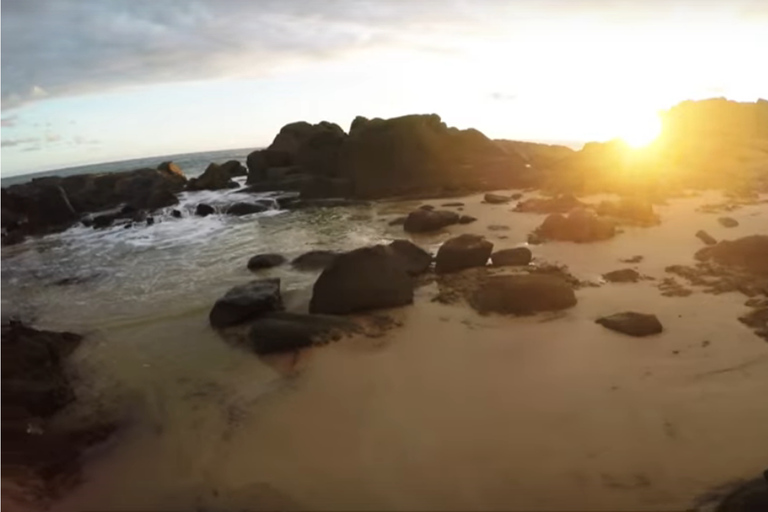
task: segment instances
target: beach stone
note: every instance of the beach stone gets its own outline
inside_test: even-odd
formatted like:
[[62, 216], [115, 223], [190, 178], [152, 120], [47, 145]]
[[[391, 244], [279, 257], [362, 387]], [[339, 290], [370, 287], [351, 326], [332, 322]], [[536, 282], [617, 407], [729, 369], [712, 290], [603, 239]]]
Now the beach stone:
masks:
[[230, 289], [224, 296], [217, 300], [209, 315], [209, 320], [212, 327], [217, 328], [223, 328], [233, 326], [255, 318], [265, 313], [277, 311], [283, 308], [280, 292], [280, 278], [270, 278], [251, 281], [246, 284], [236, 286]]
[[315, 283], [309, 307], [309, 313], [344, 314], [375, 309], [395, 307], [413, 303], [414, 281], [407, 271], [403, 257], [390, 247], [378, 245], [377, 246], [360, 248], [337, 256], [333, 261], [320, 275]]
[[531, 198], [518, 203], [514, 210], [518, 212], [545, 213], [566, 213], [571, 211], [576, 208], [582, 208], [588, 205], [578, 200], [573, 194], [566, 194], [551, 198]]
[[196, 206], [195, 215], [203, 217], [210, 215], [215, 213], [215, 208], [205, 203], [201, 203]]
[[641, 337], [661, 333], [663, 329], [662, 325], [655, 315], [632, 312], [623, 312], [599, 318], [595, 322], [607, 328], [630, 336]]
[[312, 250], [297, 257], [290, 263], [293, 267], [299, 270], [319, 270], [327, 268], [339, 254], [338, 252], [325, 250]]
[[283, 312], [265, 314], [252, 323], [248, 336], [254, 350], [258, 354], [265, 354], [290, 351], [333, 340], [338, 338], [345, 334], [358, 331], [359, 327], [354, 323], [344, 318], [330, 315], [302, 314]]
[[706, 252], [697, 253], [697, 259], [712, 260], [722, 265], [738, 267], [755, 274], [763, 275], [768, 274], [768, 235], [753, 235], [730, 241], [722, 241], [716, 245], [707, 248]]
[[469, 224], [478, 220], [477, 218], [469, 215], [461, 215], [458, 221], [458, 224], [460, 224], [464, 225]]
[[484, 196], [484, 202], [491, 204], [503, 204], [508, 203], [511, 199], [511, 197], [503, 195], [491, 193], [486, 193]]
[[511, 200], [518, 200], [523, 197], [523, 194], [521, 193], [513, 193], [510, 197]]
[[399, 239], [389, 243], [389, 248], [394, 251], [397, 255], [401, 257], [407, 273], [414, 276], [426, 272], [431, 264], [433, 258], [431, 254], [408, 240]]
[[436, 258], [436, 272], [441, 273], [447, 273], [454, 272], [473, 267], [485, 266], [491, 254], [493, 247], [493, 243], [478, 235], [468, 234], [463, 234], [448, 240], [442, 244], [438, 251]]
[[604, 240], [611, 238], [616, 234], [615, 226], [610, 222], [596, 216], [593, 212], [583, 209], [577, 209], [569, 213], [567, 217], [557, 213], [550, 214], [535, 232], [541, 239], [568, 241], [580, 243], [585, 243]]
[[489, 231], [506, 231], [510, 230], [509, 226], [501, 225], [489, 225], [488, 228]]
[[491, 254], [491, 260], [493, 265], [498, 266], [513, 266], [528, 265], [532, 259], [532, 252], [527, 247], [519, 247], [517, 248], [505, 249], [497, 251]]
[[239, 202], [231, 205], [226, 209], [226, 213], [229, 215], [241, 216], [250, 214], [259, 213], [263, 212], [269, 209], [267, 206], [261, 203], [255, 203]]
[[285, 257], [279, 254], [271, 253], [267, 253], [265, 254], [259, 254], [250, 258], [247, 264], [247, 268], [251, 270], [257, 270], [275, 267], [281, 265], [286, 261]]
[[442, 210], [427, 210], [419, 209], [410, 213], [406, 218], [404, 222], [404, 231], [416, 233], [423, 232], [435, 231], [454, 224], [458, 223], [460, 218], [458, 213], [452, 211]]
[[632, 269], [621, 269], [606, 273], [602, 276], [606, 281], [611, 282], [617, 283], [636, 282], [640, 279], [640, 274], [636, 270]]
[[489, 277], [470, 297], [470, 305], [480, 313], [496, 313], [522, 315], [545, 311], [552, 311], [570, 308], [578, 302], [571, 286], [564, 280], [556, 276], [543, 274], [525, 274], [523, 275], [506, 275]]
[[717, 240], [715, 239], [705, 231], [704, 230], [700, 230], [696, 232], [695, 236], [698, 238], [707, 245], [713, 245], [717, 244]]
[[717, 220], [723, 227], [730, 228], [736, 227], [740, 224], [739, 223], [738, 221], [730, 217], [721, 217]]

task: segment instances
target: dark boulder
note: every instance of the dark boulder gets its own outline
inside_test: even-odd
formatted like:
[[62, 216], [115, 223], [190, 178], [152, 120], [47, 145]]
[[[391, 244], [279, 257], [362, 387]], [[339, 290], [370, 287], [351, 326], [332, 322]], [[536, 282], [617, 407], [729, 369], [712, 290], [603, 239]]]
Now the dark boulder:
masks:
[[570, 194], [565, 194], [552, 198], [531, 198], [518, 203], [514, 210], [520, 212], [543, 213], [567, 213], [577, 208], [587, 207], [586, 203], [581, 202], [574, 196]]
[[149, 226], [154, 225], [155, 221], [155, 218], [151, 216], [150, 216], [146, 218], [146, 225]]
[[199, 203], [196, 207], [195, 211], [195, 215], [203, 217], [213, 214], [216, 212], [215, 208], [207, 204], [203, 203]]
[[470, 305], [480, 313], [496, 313], [522, 315], [545, 311], [552, 311], [570, 308], [578, 302], [571, 286], [564, 280], [556, 276], [543, 274], [525, 274], [523, 275], [507, 275], [490, 277], [476, 290], [470, 298]]
[[269, 207], [261, 203], [255, 203], [239, 202], [228, 206], [226, 210], [226, 214], [230, 215], [239, 216], [247, 215], [257, 213], [261, 213], [269, 209]]
[[115, 220], [115, 215], [106, 214], [104, 215], [96, 216], [92, 221], [91, 225], [95, 229], [101, 229], [109, 227], [113, 224]]
[[176, 194], [167, 189], [160, 189], [153, 191], [142, 203], [143, 207], [149, 210], [154, 210], [178, 204], [179, 202]]
[[408, 273], [402, 256], [390, 247], [379, 245], [354, 250], [337, 256], [333, 261], [321, 274], [315, 283], [309, 309], [310, 313], [344, 314], [375, 309], [395, 307], [413, 303], [414, 280]]
[[632, 269], [621, 269], [613, 271], [607, 273], [602, 276], [606, 281], [611, 282], [617, 283], [636, 282], [640, 279], [640, 274], [636, 270]]
[[171, 161], [167, 161], [158, 165], [157, 169], [170, 177], [180, 181], [186, 181], [186, 177], [180, 167], [175, 163]]
[[758, 336], [768, 341], [768, 305], [763, 305], [738, 318], [740, 322], [752, 328]]
[[484, 196], [484, 202], [491, 204], [504, 204], [508, 203], [512, 197], [503, 195], [491, 193], [486, 193]]
[[736, 227], [740, 224], [737, 220], [730, 217], [721, 217], [717, 220], [723, 227], [730, 228]]
[[220, 190], [230, 188], [231, 181], [231, 177], [228, 169], [212, 162], [206, 169], [203, 174], [196, 178], [191, 178], [187, 184], [187, 190], [193, 191], [202, 190]]
[[264, 315], [252, 323], [249, 333], [249, 339], [256, 353], [263, 354], [290, 351], [333, 340], [338, 338], [345, 334], [360, 330], [356, 324], [346, 319], [328, 315], [306, 314], [300, 314], [285, 312], [277, 312]]
[[428, 252], [407, 240], [398, 239], [389, 244], [389, 248], [397, 255], [402, 258], [406, 272], [413, 276], [426, 272], [431, 264], [432, 260], [432, 255]]
[[180, 210], [174, 209], [170, 211], [172, 218], [182, 218], [182, 213]]
[[297, 257], [290, 263], [293, 267], [299, 270], [309, 271], [314, 270], [321, 270], [326, 268], [335, 260], [339, 253], [334, 251], [320, 250], [312, 250]]
[[460, 216], [456, 212], [444, 210], [429, 210], [417, 209], [408, 215], [404, 223], [404, 231], [416, 233], [424, 232], [435, 231], [454, 224], [458, 223]]
[[768, 510], [768, 470], [765, 470], [762, 476], [745, 482], [740, 482], [737, 487], [729, 492], [715, 508], [713, 512], [763, 512]]
[[569, 213], [567, 217], [557, 213], [549, 215], [535, 233], [542, 239], [566, 241], [585, 243], [604, 240], [614, 237], [616, 232], [614, 224], [597, 216], [592, 212], [582, 209], [578, 209]]
[[248, 176], [247, 183], [250, 184], [266, 179], [268, 170], [274, 168], [286, 168], [291, 167], [294, 163], [294, 158], [292, 154], [286, 151], [270, 149], [256, 150], [247, 156], [246, 164], [248, 169]]
[[251, 270], [257, 270], [275, 267], [281, 265], [286, 261], [285, 257], [279, 254], [270, 253], [266, 254], [259, 254], [250, 258], [247, 264], [247, 268]]
[[311, 125], [310, 132], [297, 137], [298, 144], [295, 150], [295, 161], [306, 173], [319, 177], [334, 177], [339, 175], [339, 154], [347, 135], [338, 125], [324, 121], [315, 125]]
[[245, 322], [266, 313], [282, 310], [283, 306], [280, 291], [280, 278], [270, 278], [268, 279], [254, 280], [249, 283], [231, 288], [224, 296], [217, 300], [209, 315], [209, 320], [212, 327], [217, 328], [225, 328]]
[[633, 312], [623, 312], [597, 319], [596, 323], [615, 331], [632, 336], [638, 337], [642, 337], [660, 333], [664, 330], [656, 315]]
[[717, 240], [713, 237], [703, 230], [700, 230], [696, 232], [695, 236], [698, 238], [707, 245], [711, 246], [717, 244]]
[[248, 170], [243, 164], [236, 160], [230, 160], [220, 165], [221, 169], [226, 172], [229, 176], [231, 178], [243, 176], [248, 176]]
[[448, 240], [442, 244], [438, 251], [436, 258], [436, 272], [441, 273], [447, 273], [454, 272], [473, 267], [485, 266], [491, 254], [494, 245], [481, 236], [469, 234], [463, 234]]
[[462, 215], [459, 217], [458, 224], [464, 225], [469, 224], [478, 220], [478, 219], [472, 216], [468, 215]]
[[706, 252], [699, 255], [699, 259], [712, 260], [722, 265], [739, 267], [751, 273], [763, 275], [768, 274], [768, 235], [753, 235], [730, 241], [722, 241], [716, 245], [706, 248]]
[[491, 260], [493, 265], [498, 266], [521, 266], [528, 265], [532, 259], [532, 252], [527, 247], [520, 247], [516, 248], [506, 249], [497, 251], [491, 254]]

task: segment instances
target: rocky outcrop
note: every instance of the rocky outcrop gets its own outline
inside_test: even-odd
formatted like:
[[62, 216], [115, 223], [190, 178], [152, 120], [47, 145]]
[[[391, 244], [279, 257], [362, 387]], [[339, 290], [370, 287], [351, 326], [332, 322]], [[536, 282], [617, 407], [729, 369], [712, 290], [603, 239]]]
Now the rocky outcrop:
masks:
[[652, 204], [648, 201], [639, 199], [625, 198], [618, 201], [602, 201], [596, 208], [596, 213], [601, 216], [610, 217], [619, 222], [626, 224], [645, 226], [650, 226], [660, 224], [659, 216], [655, 212]]
[[491, 261], [494, 266], [521, 266], [528, 265], [532, 259], [532, 252], [526, 247], [516, 247], [518, 248], [505, 249], [491, 253]]
[[586, 243], [604, 240], [614, 237], [616, 232], [614, 224], [599, 217], [589, 210], [577, 209], [565, 216], [558, 214], [550, 214], [534, 233], [539, 239], [552, 240]]
[[187, 190], [191, 191], [204, 190], [219, 190], [233, 188], [232, 176], [230, 174], [230, 168], [226, 168], [212, 162], [206, 169], [202, 175], [196, 178], [190, 179], [187, 185]]
[[656, 315], [633, 312], [623, 312], [596, 319], [596, 323], [612, 330], [635, 337], [642, 337], [660, 333], [664, 330]]
[[738, 318], [740, 322], [752, 328], [758, 336], [768, 341], [768, 305], [754, 309], [746, 314]]
[[271, 253], [259, 254], [252, 257], [248, 260], [247, 267], [250, 270], [258, 270], [270, 268], [281, 265], [286, 261], [285, 257], [279, 254]]
[[280, 278], [270, 278], [268, 279], [254, 280], [249, 283], [231, 288], [224, 296], [217, 300], [209, 315], [209, 322], [213, 328], [224, 328], [236, 325], [256, 318], [263, 314], [283, 310], [282, 299], [280, 293]]
[[316, 344], [320, 344], [337, 339], [346, 334], [358, 331], [358, 327], [354, 322], [334, 316], [313, 314], [300, 314], [285, 312], [277, 312], [263, 315], [252, 323], [249, 332], [248, 337], [253, 348], [257, 354], [266, 354], [296, 350]]
[[497, 139], [495, 143], [508, 151], [515, 152], [523, 157], [528, 165], [538, 170], [545, 170], [549, 169], [554, 165], [575, 153], [575, 151], [567, 146], [557, 145], [551, 145], [538, 143]]
[[229, 174], [230, 178], [239, 177], [248, 175], [248, 171], [246, 167], [240, 162], [236, 160], [230, 160], [220, 165], [223, 170]]
[[722, 241], [697, 253], [697, 258], [704, 261], [711, 260], [722, 265], [737, 267], [751, 273], [762, 275], [768, 274], [768, 235], [753, 235], [730, 241]]
[[467, 268], [485, 266], [491, 254], [493, 248], [493, 244], [481, 236], [469, 234], [463, 234], [448, 240], [441, 245], [436, 256], [436, 264], [435, 269], [437, 273], [447, 273], [456, 272]]
[[459, 222], [460, 218], [459, 214], [455, 212], [446, 210], [428, 210], [419, 208], [408, 215], [405, 220], [403, 225], [405, 232], [418, 233], [436, 231]]
[[577, 208], [583, 208], [588, 205], [580, 201], [574, 196], [569, 194], [565, 194], [552, 198], [531, 198], [516, 204], [515, 211], [519, 212], [542, 213], [567, 213]]
[[404, 262], [404, 258], [390, 247], [378, 245], [357, 249], [337, 256], [333, 261], [320, 275], [314, 285], [312, 297], [309, 308], [310, 313], [335, 314], [344, 314], [375, 309], [395, 307], [413, 303], [414, 281]]
[[520, 315], [525, 315], [543, 311], [552, 311], [570, 308], [578, 302], [571, 286], [561, 278], [555, 276], [542, 274], [529, 274], [527, 275], [507, 275], [490, 277], [483, 283], [479, 287], [470, 298], [470, 305], [480, 313], [496, 313]]

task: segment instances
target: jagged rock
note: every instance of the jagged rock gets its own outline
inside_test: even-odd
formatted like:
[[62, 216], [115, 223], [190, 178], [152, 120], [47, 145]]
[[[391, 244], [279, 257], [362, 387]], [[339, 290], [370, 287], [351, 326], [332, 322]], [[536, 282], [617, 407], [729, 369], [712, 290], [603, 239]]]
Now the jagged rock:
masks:
[[226, 214], [231, 215], [240, 216], [257, 213], [261, 213], [269, 209], [268, 206], [261, 203], [253, 203], [239, 202], [228, 206], [226, 210]]
[[212, 162], [206, 169], [202, 175], [196, 178], [191, 178], [187, 184], [187, 190], [193, 191], [200, 190], [216, 190], [229, 189], [232, 182], [229, 168], [225, 168]]
[[768, 235], [752, 235], [731, 241], [722, 241], [716, 245], [706, 248], [706, 252], [698, 254], [700, 259], [711, 260], [723, 265], [738, 267], [755, 274], [768, 274]]
[[407, 240], [393, 240], [388, 247], [401, 257], [407, 273], [414, 276], [426, 272], [431, 264], [432, 260], [432, 255], [428, 252]]
[[544, 239], [567, 241], [583, 243], [605, 240], [613, 237], [616, 233], [615, 226], [610, 222], [597, 217], [594, 213], [583, 209], [573, 210], [567, 217], [557, 213], [550, 214], [536, 231], [537, 236]]

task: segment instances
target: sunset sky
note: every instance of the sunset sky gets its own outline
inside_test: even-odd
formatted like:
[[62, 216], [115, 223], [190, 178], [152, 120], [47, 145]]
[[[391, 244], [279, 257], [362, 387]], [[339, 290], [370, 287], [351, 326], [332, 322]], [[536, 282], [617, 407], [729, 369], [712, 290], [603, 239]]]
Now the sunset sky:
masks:
[[768, 95], [768, 67], [764, 64], [768, 42], [768, 0], [692, 1], [472, 0], [252, 0], [2, 0], [2, 176], [80, 164], [166, 154], [268, 145], [281, 126], [291, 121], [334, 121], [346, 129], [354, 116], [389, 117], [413, 113], [438, 113], [449, 125], [477, 128], [494, 138], [574, 142], [622, 137], [642, 140], [658, 126], [655, 112], [683, 100], [720, 96], [749, 102]]

